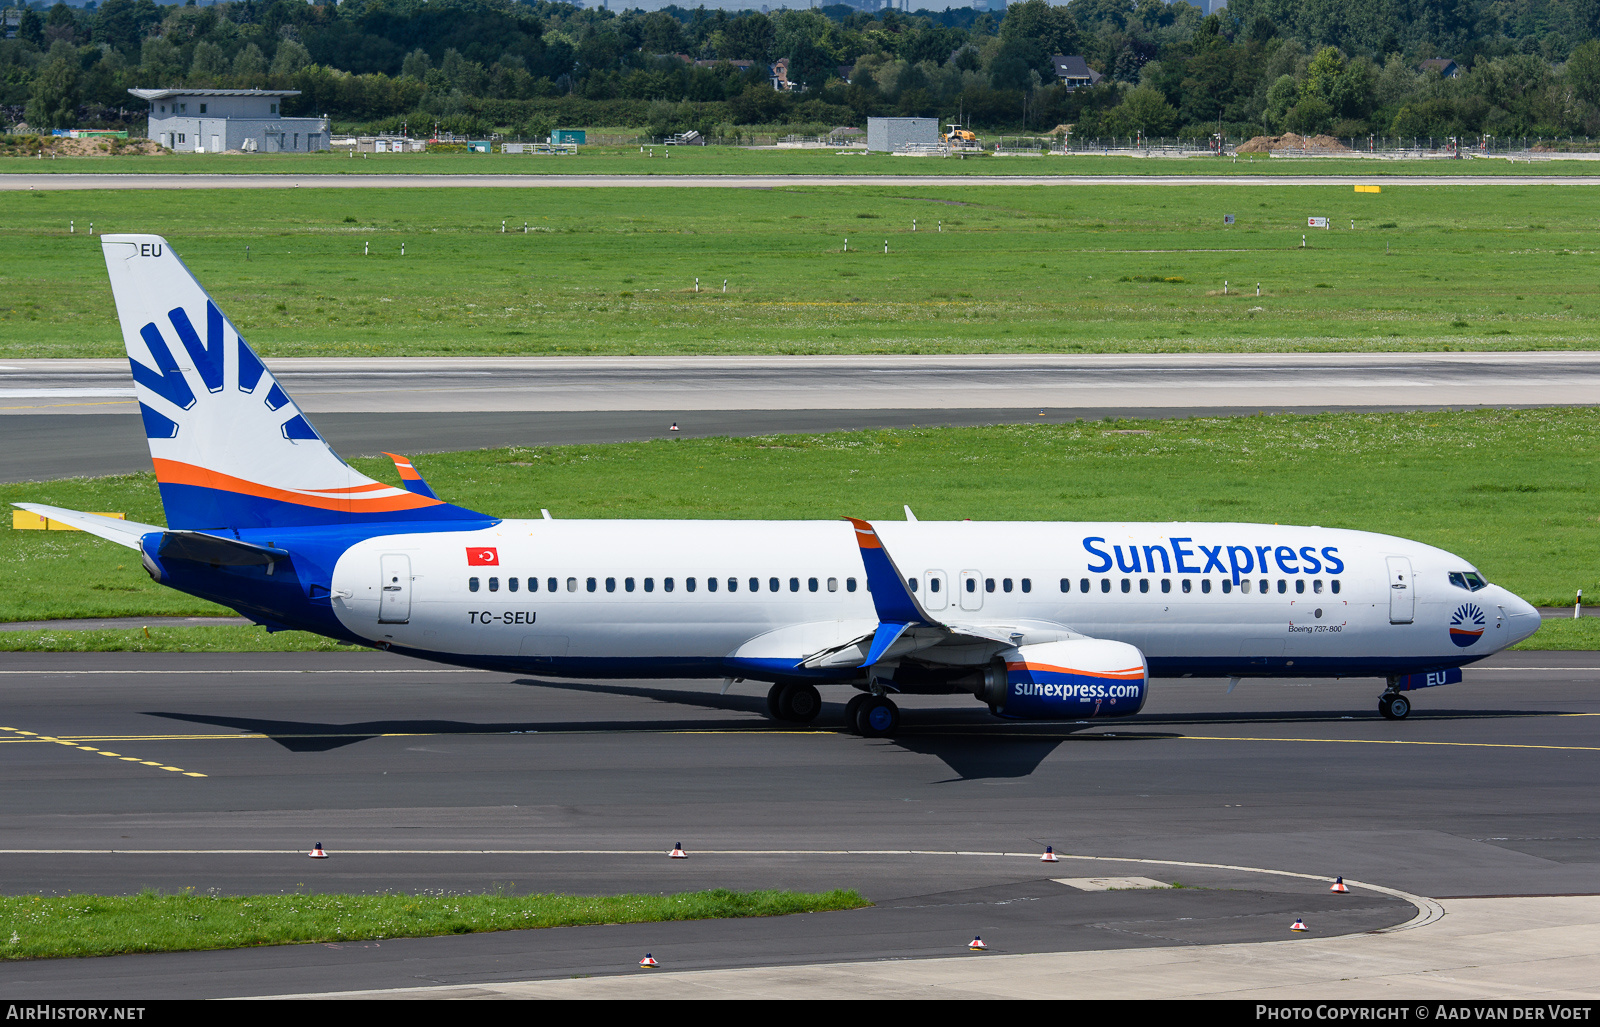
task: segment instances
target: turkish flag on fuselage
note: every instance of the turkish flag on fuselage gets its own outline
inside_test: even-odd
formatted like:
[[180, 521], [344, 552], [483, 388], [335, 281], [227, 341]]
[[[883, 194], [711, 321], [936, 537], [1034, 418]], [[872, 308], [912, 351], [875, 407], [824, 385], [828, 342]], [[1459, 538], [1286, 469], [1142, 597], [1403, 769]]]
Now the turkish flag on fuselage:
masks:
[[491, 547], [481, 547], [466, 549], [468, 566], [498, 566], [498, 553], [497, 548]]

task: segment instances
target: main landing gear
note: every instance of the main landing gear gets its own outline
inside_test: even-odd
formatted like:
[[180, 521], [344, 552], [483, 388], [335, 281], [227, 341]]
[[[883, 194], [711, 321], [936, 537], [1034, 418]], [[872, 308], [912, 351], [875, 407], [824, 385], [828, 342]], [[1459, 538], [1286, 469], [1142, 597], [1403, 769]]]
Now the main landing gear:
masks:
[[887, 696], [876, 696], [864, 693], [852, 698], [846, 705], [844, 721], [845, 729], [866, 737], [886, 737], [896, 733], [900, 720], [898, 708]]
[[1387, 691], [1378, 700], [1378, 710], [1385, 719], [1396, 720], [1406, 719], [1411, 710], [1411, 705], [1409, 700], [1403, 693]]
[[774, 719], [794, 723], [809, 723], [819, 714], [822, 705], [820, 695], [815, 687], [806, 683], [791, 682], [774, 684], [767, 695], [768, 712]]

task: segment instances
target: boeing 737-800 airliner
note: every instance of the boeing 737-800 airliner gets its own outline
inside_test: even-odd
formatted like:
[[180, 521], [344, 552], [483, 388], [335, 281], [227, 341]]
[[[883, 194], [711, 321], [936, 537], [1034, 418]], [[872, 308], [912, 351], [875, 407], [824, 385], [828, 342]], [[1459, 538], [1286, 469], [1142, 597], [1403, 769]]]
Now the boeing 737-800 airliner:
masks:
[[1365, 531], [1239, 523], [916, 522], [816, 521], [811, 522], [506, 520], [439, 500], [407, 459], [394, 457], [403, 488], [367, 478], [339, 459], [162, 237], [107, 234], [102, 243], [167, 522], [166, 528], [33, 504], [19, 505], [139, 551], [147, 573], [165, 585], [231, 607], [270, 630], [295, 629], [445, 663], [553, 677], [721, 677], [770, 683], [769, 708], [781, 720], [808, 722], [820, 709], [819, 685], [853, 688], [845, 725], [865, 735], [890, 735], [899, 725], [895, 694], [970, 694], [1003, 719], [1081, 718], [1133, 715], [1143, 707], [1150, 677], [1372, 677], [1386, 680], [1378, 708], [1388, 718], [1405, 718], [1413, 689], [1461, 680], [1461, 668], [1534, 633], [1540, 616], [1527, 602], [1485, 580], [1467, 560], [1428, 545]]

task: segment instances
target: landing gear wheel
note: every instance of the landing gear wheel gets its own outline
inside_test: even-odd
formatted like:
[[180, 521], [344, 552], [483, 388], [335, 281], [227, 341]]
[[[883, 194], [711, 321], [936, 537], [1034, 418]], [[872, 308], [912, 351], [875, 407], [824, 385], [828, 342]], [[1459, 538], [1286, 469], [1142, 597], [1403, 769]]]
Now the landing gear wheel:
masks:
[[894, 734], [899, 724], [899, 712], [897, 706], [886, 697], [868, 697], [859, 708], [856, 719], [857, 732], [865, 737], [885, 737]]
[[785, 684], [779, 683], [771, 686], [767, 695], [767, 707], [769, 715], [772, 719], [779, 720], [783, 719], [781, 699]]
[[792, 683], [785, 686], [780, 694], [778, 703], [782, 719], [797, 723], [809, 723], [819, 714], [822, 705], [819, 693], [814, 686], [804, 683]]
[[1409, 715], [1411, 708], [1409, 700], [1401, 694], [1382, 696], [1379, 701], [1379, 713], [1387, 719], [1398, 720], [1404, 719]]
[[866, 693], [858, 693], [847, 702], [844, 713], [844, 729], [851, 733], [860, 733], [857, 722], [860, 708], [869, 697]]

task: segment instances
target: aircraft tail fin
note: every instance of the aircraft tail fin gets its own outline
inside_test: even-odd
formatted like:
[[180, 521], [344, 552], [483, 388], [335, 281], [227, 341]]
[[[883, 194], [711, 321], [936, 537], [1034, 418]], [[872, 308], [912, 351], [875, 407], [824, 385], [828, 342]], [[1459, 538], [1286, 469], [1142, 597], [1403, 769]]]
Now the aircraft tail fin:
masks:
[[332, 450], [162, 236], [105, 234], [101, 241], [168, 525], [175, 529], [311, 526], [372, 522], [489, 520], [488, 516], [441, 502], [431, 492], [396, 488], [356, 472]]

